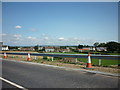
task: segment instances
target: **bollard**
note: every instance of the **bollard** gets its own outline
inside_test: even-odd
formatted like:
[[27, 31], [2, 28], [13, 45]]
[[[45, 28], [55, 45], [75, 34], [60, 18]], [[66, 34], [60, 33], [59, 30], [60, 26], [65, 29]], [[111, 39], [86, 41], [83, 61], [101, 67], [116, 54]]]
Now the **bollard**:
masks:
[[77, 64], [78, 61], [76, 57], [75, 61]]
[[5, 60], [7, 56], [5, 52], [3, 57]]
[[[101, 64], [101, 59], [97, 60], [99, 61], [99, 67]], [[101, 55], [100, 53], [99, 55]]]
[[24, 56], [21, 57], [24, 58]]
[[54, 57], [50, 58], [52, 59], [53, 62]]
[[34, 57], [35, 61], [37, 59], [35, 55]]
[[30, 57], [30, 53], [28, 53], [28, 56], [27, 61], [31, 61]]
[[101, 59], [99, 59], [99, 67], [101, 64]]
[[88, 58], [86, 66], [86, 69], [93, 69], [92, 66], [91, 62], [90, 53], [88, 51]]

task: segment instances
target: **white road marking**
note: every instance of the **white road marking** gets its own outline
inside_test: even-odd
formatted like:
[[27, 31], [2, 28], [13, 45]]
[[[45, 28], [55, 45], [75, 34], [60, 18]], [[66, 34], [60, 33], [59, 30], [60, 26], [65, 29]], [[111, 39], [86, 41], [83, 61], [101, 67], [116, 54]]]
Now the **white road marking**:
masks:
[[23, 90], [29, 90], [19, 85], [8, 80], [1, 77], [0, 78], [0, 79], [14, 86]]

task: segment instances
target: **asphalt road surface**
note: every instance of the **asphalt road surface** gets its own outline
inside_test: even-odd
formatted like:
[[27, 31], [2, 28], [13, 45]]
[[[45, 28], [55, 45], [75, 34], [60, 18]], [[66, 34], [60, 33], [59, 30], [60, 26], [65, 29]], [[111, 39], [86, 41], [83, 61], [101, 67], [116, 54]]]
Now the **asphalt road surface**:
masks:
[[[25, 63], [14, 61], [3, 60], [2, 69], [2, 78], [4, 78], [21, 86], [28, 89], [29, 88], [118, 88], [118, 77], [115, 77], [103, 75], [90, 73], [80, 71], [76, 71], [67, 69], [63, 69], [59, 68], [51, 67], [40, 65]], [[2, 83], [3, 88], [12, 88], [16, 86], [14, 86], [6, 85], [8, 84], [4, 82]]]

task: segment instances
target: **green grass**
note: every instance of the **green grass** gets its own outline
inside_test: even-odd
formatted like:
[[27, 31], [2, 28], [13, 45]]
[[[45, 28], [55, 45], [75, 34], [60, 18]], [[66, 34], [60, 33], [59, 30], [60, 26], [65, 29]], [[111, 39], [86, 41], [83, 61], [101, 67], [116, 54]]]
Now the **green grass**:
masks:
[[38, 63], [43, 61], [43, 59], [39, 58], [35, 59], [37, 60], [34, 59], [31, 61], [36, 62]]
[[0, 55], [0, 59], [1, 58], [4, 56]]
[[[52, 53], [56, 54], [54, 53], [59, 54], [87, 54], [88, 52], [64, 52], [66, 53], [58, 52], [44, 52], [47, 53]], [[120, 55], [120, 53], [113, 53], [101, 52], [90, 52], [92, 54], [99, 54], [103, 55], [101, 54], [106, 55]]]
[[[101, 59], [101, 66], [107, 66], [114, 65], [118, 65], [118, 60], [109, 60]], [[97, 59], [91, 59], [92, 66], [93, 65], [99, 65], [99, 60]], [[87, 57], [86, 59], [84, 58], [79, 58], [78, 60], [82, 62], [88, 63], [87, 62]]]
[[[107, 66], [114, 65], [118, 65], [118, 60], [109, 60], [101, 59], [101, 65], [99, 66]], [[97, 59], [92, 59], [91, 57], [91, 61], [92, 65], [97, 65], [98, 67], [99, 63], [99, 60]], [[42, 59], [34, 60], [38, 62], [47, 61], [52, 61], [51, 57], [50, 59], [44, 58], [46, 59]], [[81, 62], [87, 63], [87, 58], [78, 58], [77, 60]], [[59, 61], [59, 60], [63, 59], [59, 57], [54, 57], [54, 61], [52, 62], [56, 61], [59, 62]], [[66, 63], [75, 64], [77, 63], [71, 62], [62, 62], [60, 61], [61, 63]]]
[[[109, 60], [101, 59], [101, 66], [105, 66], [116, 65], [120, 64], [120, 61], [118, 64], [118, 60]], [[48, 61], [52, 61], [52, 59], [48, 59], [47, 57], [42, 58], [44, 59], [39, 58], [36, 60], [32, 60], [38, 62]], [[99, 60], [97, 59], [92, 59], [91, 57], [91, 61], [92, 65], [99, 65]], [[78, 58], [78, 61], [82, 62], [87, 63], [87, 58]], [[57, 61], [59, 62], [59, 60], [63, 59], [60, 57], [54, 57], [54, 61], [52, 62]], [[9, 58], [13, 58], [13, 56], [9, 56]], [[14, 56], [14, 58], [18, 58], [18, 56]], [[1, 58], [3, 56], [1, 55], [0, 55]], [[73, 62], [69, 62], [67, 63], [71, 63]], [[63, 63], [65, 62], [60, 62], [62, 63]]]
[[115, 51], [113, 52], [108, 52], [109, 55], [120, 55], [120, 51]]

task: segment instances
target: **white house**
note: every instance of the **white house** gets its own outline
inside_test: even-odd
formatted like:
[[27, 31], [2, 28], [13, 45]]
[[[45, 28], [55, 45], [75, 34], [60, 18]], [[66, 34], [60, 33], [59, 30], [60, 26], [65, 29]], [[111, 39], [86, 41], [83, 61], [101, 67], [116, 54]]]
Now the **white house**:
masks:
[[105, 47], [96, 47], [96, 51], [107, 51], [107, 48]]
[[44, 47], [40, 46], [39, 45], [38, 50], [42, 50], [43, 48]]
[[45, 52], [54, 52], [55, 51], [54, 47], [45, 47]]
[[2, 50], [9, 50], [9, 49], [7, 45], [2, 45]]

